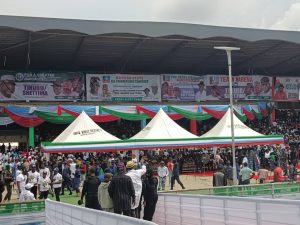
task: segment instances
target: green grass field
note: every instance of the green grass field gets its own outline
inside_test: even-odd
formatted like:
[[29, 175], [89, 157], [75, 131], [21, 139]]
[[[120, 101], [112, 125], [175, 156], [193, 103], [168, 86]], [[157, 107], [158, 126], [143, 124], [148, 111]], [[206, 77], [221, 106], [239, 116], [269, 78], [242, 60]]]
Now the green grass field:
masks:
[[[71, 194], [71, 196], [67, 194], [65, 195], [61, 195], [60, 198], [61, 202], [62, 202], [74, 205], [78, 205], [78, 201], [80, 198], [79, 196], [78, 198], [74, 192], [72, 196]], [[55, 201], [55, 195], [53, 198], [50, 194], [48, 197], [48, 198], [54, 201]], [[84, 205], [85, 204], [81, 205], [84, 206]]]

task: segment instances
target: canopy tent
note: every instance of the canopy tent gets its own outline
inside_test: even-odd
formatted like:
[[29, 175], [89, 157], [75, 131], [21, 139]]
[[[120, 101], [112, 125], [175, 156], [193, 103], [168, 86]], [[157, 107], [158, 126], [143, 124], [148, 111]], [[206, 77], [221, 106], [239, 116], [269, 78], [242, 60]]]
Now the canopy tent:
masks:
[[[218, 136], [198, 137], [190, 133], [182, 128], [174, 122], [161, 110], [157, 114], [143, 130], [128, 140], [107, 140], [107, 141], [96, 139], [92, 139], [92, 141], [63, 143], [52, 143], [42, 142], [42, 148], [45, 152], [54, 153], [88, 152], [101, 152], [110, 151], [133, 150], [142, 150], [161, 149], [180, 148], [208, 147], [217, 146], [231, 146], [231, 141], [230, 132], [226, 131], [228, 124], [226, 115], [220, 122], [224, 125], [212, 130], [217, 134], [217, 129], [222, 129]], [[237, 136], [235, 139], [236, 146], [251, 145], [274, 144], [283, 144], [283, 135], [268, 135], [270, 136], [261, 135], [254, 131], [247, 127], [237, 118], [233, 120], [237, 122], [236, 128], [245, 129], [245, 127], [249, 129], [247, 132], [251, 136]], [[257, 134], [253, 135], [253, 131]]]
[[100, 141], [112, 141], [119, 140], [118, 138], [110, 134], [104, 130], [99, 126], [83, 111], [59, 136], [52, 142], [55, 143], [70, 143]]
[[183, 128], [175, 122], [164, 112], [162, 108], [158, 111], [158, 112], [148, 124], [141, 131], [129, 139], [134, 140], [140, 140], [159, 139], [179, 139], [198, 138], [197, 136], [189, 132]]
[[[219, 122], [210, 130], [206, 133], [201, 136], [201, 138], [207, 138], [212, 137], [210, 138], [219, 137], [231, 137], [231, 118], [230, 114], [231, 110], [229, 107], [227, 111], [225, 114]], [[258, 137], [265, 136], [253, 130], [240, 121], [235, 114], [233, 114], [234, 130], [234, 136], [237, 137]]]

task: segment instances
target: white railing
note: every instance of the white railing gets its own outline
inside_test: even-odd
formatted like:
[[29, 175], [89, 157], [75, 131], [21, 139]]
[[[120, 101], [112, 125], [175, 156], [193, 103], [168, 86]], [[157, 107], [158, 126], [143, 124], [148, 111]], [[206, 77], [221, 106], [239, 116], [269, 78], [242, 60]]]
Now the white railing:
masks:
[[154, 222], [160, 225], [241, 225], [300, 225], [300, 200], [287, 200], [252, 198], [230, 197], [187, 195], [170, 194], [160, 193], [154, 217]]
[[53, 201], [49, 200], [46, 200], [45, 205], [46, 221], [46, 225], [156, 225], [155, 223], [149, 222], [144, 220], [138, 219], [112, 213], [89, 209], [82, 207], [72, 205]]

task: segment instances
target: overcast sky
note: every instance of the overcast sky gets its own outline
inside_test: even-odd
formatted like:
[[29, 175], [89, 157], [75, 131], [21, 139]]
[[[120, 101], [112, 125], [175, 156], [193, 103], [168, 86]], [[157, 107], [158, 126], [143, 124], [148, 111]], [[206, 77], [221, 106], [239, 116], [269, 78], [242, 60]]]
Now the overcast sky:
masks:
[[300, 30], [300, 0], [147, 0], [70, 0], [0, 0], [0, 15], [7, 15], [32, 16], [45, 17], [68, 18], [99, 20], [141, 21], [155, 21], [192, 23], [203, 24], [239, 27], [262, 28], [273, 29], [296, 30]]

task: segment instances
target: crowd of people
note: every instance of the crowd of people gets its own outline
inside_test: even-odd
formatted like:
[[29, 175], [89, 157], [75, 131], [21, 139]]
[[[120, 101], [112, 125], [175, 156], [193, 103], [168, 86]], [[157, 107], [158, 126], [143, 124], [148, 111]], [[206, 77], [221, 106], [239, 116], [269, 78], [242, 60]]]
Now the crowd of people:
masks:
[[[131, 152], [105, 153], [84, 153], [68, 155], [62, 154], [47, 155], [40, 152], [38, 147], [23, 151], [3, 144], [0, 149], [0, 202], [8, 202], [12, 199], [13, 190], [16, 190], [18, 201], [30, 201], [36, 199], [46, 199], [50, 193], [59, 202], [61, 195], [65, 195], [65, 189], [72, 195], [75, 191], [79, 205], [84, 203], [86, 207], [141, 218], [141, 208], [144, 207], [144, 220], [152, 220], [157, 200], [157, 191], [165, 191], [167, 182], [172, 191], [176, 181], [182, 189], [186, 189], [179, 176], [185, 172], [194, 172], [215, 171], [213, 177], [213, 186], [233, 185], [232, 156], [230, 148], [177, 149], [149, 151], [140, 151], [140, 160]], [[297, 176], [297, 165], [299, 157], [300, 134], [299, 129], [299, 115], [294, 111], [276, 111], [276, 119], [269, 127], [267, 119], [251, 121], [248, 125], [259, 132], [266, 134], [281, 133], [285, 138], [285, 145], [252, 146], [238, 147], [236, 151], [237, 177], [241, 185], [248, 184], [255, 174], [260, 184], [268, 181], [271, 170], [274, 175], [273, 181], [295, 181]], [[124, 138], [136, 132], [137, 124], [128, 127], [129, 123], [115, 122], [113, 126], [119, 137]], [[118, 124], [127, 127], [127, 133], [117, 132]], [[209, 127], [203, 125], [201, 129]], [[5, 189], [6, 195], [2, 196]]]

